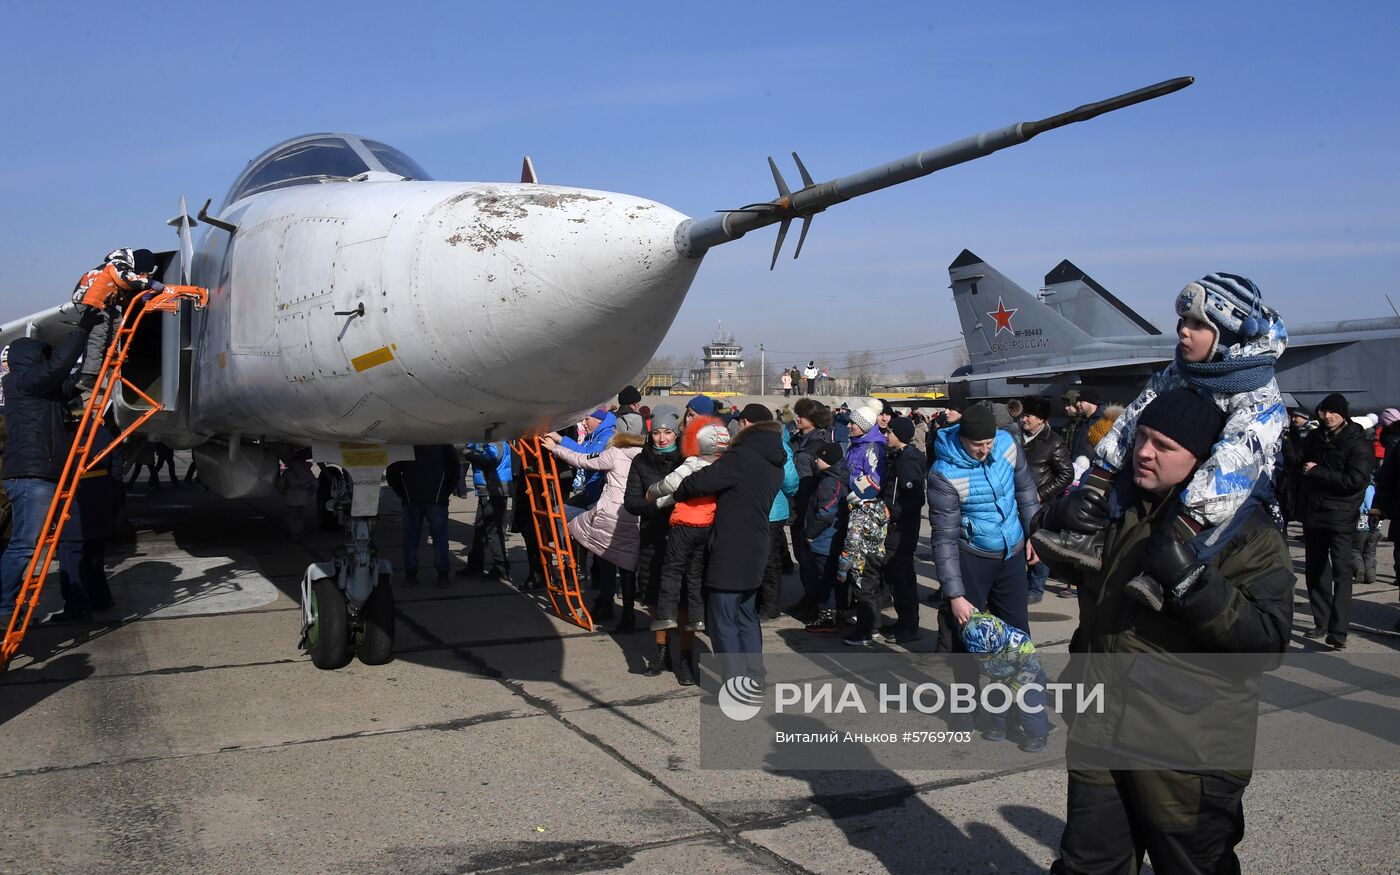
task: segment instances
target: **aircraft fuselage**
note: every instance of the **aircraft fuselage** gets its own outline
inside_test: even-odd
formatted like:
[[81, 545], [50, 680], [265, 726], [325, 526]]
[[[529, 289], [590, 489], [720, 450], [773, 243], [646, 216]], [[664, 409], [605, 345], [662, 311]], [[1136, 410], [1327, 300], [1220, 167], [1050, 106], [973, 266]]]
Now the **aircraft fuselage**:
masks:
[[684, 216], [660, 204], [626, 195], [555, 186], [402, 181], [349, 181], [269, 190], [235, 203], [220, 216], [238, 230], [207, 229], [193, 262], [193, 282], [210, 288], [210, 303], [196, 329], [191, 426], [196, 433], [329, 440], [425, 443], [514, 436], [560, 426], [633, 377], [665, 337], [701, 262], [678, 255], [673, 236]]

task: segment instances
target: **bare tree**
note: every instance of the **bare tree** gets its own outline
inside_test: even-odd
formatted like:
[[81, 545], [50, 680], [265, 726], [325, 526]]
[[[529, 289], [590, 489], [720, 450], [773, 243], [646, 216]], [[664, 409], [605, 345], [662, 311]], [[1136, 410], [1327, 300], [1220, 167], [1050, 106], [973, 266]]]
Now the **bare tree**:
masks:
[[775, 392], [779, 386], [779, 379], [782, 368], [771, 358], [765, 362], [764, 357], [758, 354], [754, 354], [746, 357], [744, 362], [745, 366], [741, 372], [746, 378], [744, 390], [746, 394], [759, 395], [765, 390], [769, 393]]
[[853, 392], [858, 395], [869, 395], [874, 387], [876, 381], [875, 366], [875, 357], [870, 351], [848, 353], [845, 370], [845, 375], [850, 381]]
[[971, 364], [970, 358], [965, 345], [955, 348], [953, 351], [951, 361], [951, 371]]

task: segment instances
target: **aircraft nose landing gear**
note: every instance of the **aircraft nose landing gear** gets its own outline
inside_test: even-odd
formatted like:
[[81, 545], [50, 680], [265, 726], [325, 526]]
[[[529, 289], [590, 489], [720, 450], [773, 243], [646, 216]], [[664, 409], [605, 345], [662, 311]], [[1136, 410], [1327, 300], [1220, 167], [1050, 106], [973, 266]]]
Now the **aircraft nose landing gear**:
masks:
[[368, 666], [386, 663], [392, 658], [395, 625], [391, 562], [379, 558], [372, 534], [377, 514], [381, 468], [349, 470], [350, 477], [335, 477], [330, 503], [346, 529], [347, 541], [331, 562], [312, 563], [304, 574], [301, 590], [302, 616], [301, 648], [310, 654], [313, 664], [320, 669], [337, 669], [347, 665], [353, 654]]

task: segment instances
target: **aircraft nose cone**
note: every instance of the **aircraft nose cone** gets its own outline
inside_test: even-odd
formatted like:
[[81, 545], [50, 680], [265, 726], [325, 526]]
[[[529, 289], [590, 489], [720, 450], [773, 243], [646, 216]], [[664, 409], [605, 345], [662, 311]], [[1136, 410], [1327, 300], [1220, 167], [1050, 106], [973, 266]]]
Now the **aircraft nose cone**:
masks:
[[444, 376], [433, 391], [466, 407], [515, 401], [524, 409], [579, 410], [613, 394], [642, 368], [667, 332], [700, 262], [678, 256], [672, 235], [684, 216], [659, 204], [624, 195], [552, 186], [474, 186], [437, 204], [420, 222], [411, 280], [419, 332]]

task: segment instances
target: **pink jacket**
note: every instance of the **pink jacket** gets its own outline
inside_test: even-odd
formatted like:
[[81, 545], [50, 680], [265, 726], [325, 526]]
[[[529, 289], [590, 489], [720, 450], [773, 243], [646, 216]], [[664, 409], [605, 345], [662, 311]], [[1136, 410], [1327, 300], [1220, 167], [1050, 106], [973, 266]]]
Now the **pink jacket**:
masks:
[[[639, 443], [633, 446], [611, 445], [600, 454], [587, 455], [559, 446], [553, 450], [555, 456], [570, 466], [592, 471], [606, 471], [605, 484], [596, 506], [569, 522], [569, 535], [590, 552], [622, 569], [635, 570], [640, 546], [640, 533], [638, 517], [626, 512], [623, 506], [624, 494], [633, 459], [641, 452]], [[614, 442], [632, 438], [644, 441], [640, 436], [620, 434], [614, 438]]]

